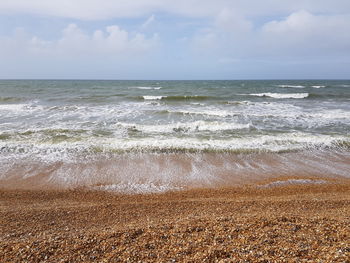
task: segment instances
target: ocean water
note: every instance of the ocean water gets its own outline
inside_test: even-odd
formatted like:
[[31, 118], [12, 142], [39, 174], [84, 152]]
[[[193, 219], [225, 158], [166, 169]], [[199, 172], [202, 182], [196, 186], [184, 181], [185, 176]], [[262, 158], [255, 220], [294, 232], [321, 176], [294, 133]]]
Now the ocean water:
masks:
[[68, 188], [77, 187], [125, 192], [155, 192], [196, 187], [211, 187], [245, 183], [249, 181], [281, 176], [297, 176], [308, 180], [312, 177], [350, 178], [350, 81], [341, 80], [259, 81], [123, 81], [37, 80], [1, 80], [0, 85], [0, 184], [4, 187], [31, 188], [60, 187]]

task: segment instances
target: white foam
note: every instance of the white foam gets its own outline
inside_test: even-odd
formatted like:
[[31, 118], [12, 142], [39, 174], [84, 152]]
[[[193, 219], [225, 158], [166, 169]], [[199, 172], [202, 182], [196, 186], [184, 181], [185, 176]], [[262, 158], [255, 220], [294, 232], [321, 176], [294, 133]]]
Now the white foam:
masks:
[[188, 110], [168, 110], [169, 113], [179, 113], [187, 115], [200, 115], [213, 116], [222, 117], [226, 117], [234, 115], [233, 113], [226, 110], [216, 109], [206, 109], [202, 110], [190, 109]]
[[161, 150], [165, 149], [172, 150], [170, 149], [199, 150], [223, 150], [236, 151], [247, 150], [266, 151], [277, 152], [287, 150], [300, 150], [306, 147], [310, 148], [322, 146], [322, 147], [331, 146], [338, 140], [347, 140], [343, 137], [335, 137], [327, 135], [312, 135], [305, 133], [295, 132], [275, 135], [253, 136], [249, 136], [237, 138], [204, 140], [199, 138], [187, 137], [180, 138], [174, 137], [158, 137], [142, 138], [135, 140], [113, 140], [105, 148], [112, 147], [113, 149], [132, 150], [148, 150], [157, 149]]
[[242, 106], [240, 104], [232, 110], [235, 110], [231, 112], [226, 116], [242, 116], [245, 120], [249, 120], [254, 124], [260, 123], [260, 120], [266, 120], [267, 122], [262, 123], [261, 126], [255, 126], [255, 127], [264, 129], [268, 124], [275, 128], [281, 125], [291, 127], [300, 127], [309, 128], [322, 127], [330, 125], [334, 126], [334, 123], [338, 123], [341, 125], [346, 125], [350, 124], [350, 111], [343, 109], [325, 109], [321, 104], [319, 108], [315, 108], [311, 111], [307, 111], [302, 107], [290, 104], [283, 103], [275, 101], [271, 101], [269, 102], [257, 102]]
[[294, 99], [298, 99], [307, 98], [309, 95], [309, 93], [286, 93], [288, 94], [282, 93], [257, 93], [253, 94], [246, 94], [248, 95], [262, 97], [268, 97], [280, 99], [289, 99], [293, 98]]
[[253, 104], [252, 102], [248, 101], [228, 101], [225, 103], [235, 105], [246, 105]]
[[289, 185], [295, 185], [312, 184], [323, 184], [327, 182], [328, 181], [322, 180], [321, 180], [303, 179], [290, 179], [282, 181], [277, 181], [267, 184], [261, 186], [259, 187], [265, 188], [282, 186]]
[[[305, 174], [305, 179], [289, 179], [272, 182], [259, 187], [273, 187], [294, 184], [320, 184], [328, 182], [321, 180], [319, 176], [326, 176], [321, 179], [333, 176], [348, 176], [350, 154], [342, 152], [338, 159], [333, 158], [335, 152], [325, 151], [308, 152], [282, 154], [242, 155], [196, 153], [176, 154], [163, 154], [135, 153], [119, 154], [107, 157], [100, 154], [97, 159], [80, 159], [75, 162], [61, 162], [57, 160], [51, 163], [30, 159], [16, 159], [17, 163], [0, 161], [1, 169], [0, 174], [0, 181], [10, 177], [16, 174], [19, 184], [21, 179], [38, 176], [43, 187], [45, 182], [50, 186], [68, 188], [85, 187], [97, 190], [120, 192], [129, 194], [140, 193], [152, 193], [185, 189], [189, 187], [202, 187], [225, 186], [235, 183], [241, 183], [250, 178], [271, 178], [271, 175], [288, 176], [295, 174]], [[42, 178], [44, 173], [46, 177]]]
[[[94, 158], [106, 154], [113, 154], [122, 151], [130, 151], [134, 152], [145, 151], [181, 150], [200, 151], [204, 150], [215, 151], [267, 151], [274, 152], [318, 148], [336, 146], [338, 141], [348, 141], [347, 136], [321, 135], [315, 135], [307, 133], [298, 132], [277, 134], [273, 135], [247, 135], [243, 137], [216, 138], [204, 139], [200, 137], [188, 136], [178, 137], [173, 129], [177, 127], [175, 123], [171, 126], [161, 126], [155, 127], [145, 125], [137, 127], [144, 133], [163, 133], [168, 131], [174, 134], [165, 136], [161, 134], [142, 137], [117, 136], [111, 137], [87, 137], [75, 142], [66, 141], [54, 143], [46, 142], [42, 142], [40, 136], [38, 138], [34, 137], [29, 141], [27, 139], [11, 141], [0, 141], [1, 159], [8, 159], [19, 160], [22, 158], [32, 158], [49, 162], [57, 161], [74, 162], [75, 159]], [[240, 129], [250, 127], [246, 124], [227, 124], [198, 122], [199, 123], [182, 124], [178, 126], [180, 132], [195, 132], [197, 129], [201, 131], [218, 131], [228, 129]]]
[[287, 134], [256, 136], [249, 136], [237, 138], [223, 139], [213, 139], [207, 140], [195, 137], [180, 137], [158, 136], [139, 138], [92, 138], [77, 142], [43, 143], [32, 141], [30, 143], [26, 141], [5, 141], [0, 142], [0, 160], [12, 160], [17, 161], [28, 158], [50, 163], [59, 161], [63, 161], [69, 163], [91, 158], [98, 158], [105, 155], [115, 154], [121, 151], [128, 151], [137, 152], [141, 151], [168, 150], [190, 150], [203, 151], [201, 150], [220, 151], [266, 151], [277, 152], [287, 150], [300, 150], [305, 148], [334, 146], [337, 141], [347, 139], [343, 137], [339, 137], [323, 135], [312, 135], [304, 133], [289, 133]]
[[183, 123], [181, 122], [168, 124], [148, 125], [133, 124], [123, 123], [118, 123], [114, 126], [129, 129], [133, 129], [136, 131], [147, 133], [163, 133], [186, 132], [191, 132], [210, 131], [214, 132], [216, 131], [233, 130], [237, 130], [250, 128], [250, 124], [238, 123], [232, 123], [213, 121], [212, 122], [206, 121], [197, 121], [193, 122], [187, 122]]
[[320, 123], [324, 122], [324, 119], [327, 119], [333, 121], [337, 119], [343, 119], [349, 123], [350, 123], [350, 111], [346, 111], [338, 109], [336, 110], [325, 110], [315, 113], [310, 114], [309, 117], [315, 118], [315, 121], [322, 122]]
[[162, 100], [160, 99], [167, 97], [165, 96], [143, 96], [143, 99], [146, 100]]
[[104, 191], [121, 193], [130, 194], [139, 194], [156, 193], [160, 193], [170, 191], [178, 191], [182, 189], [182, 187], [177, 187], [169, 185], [157, 185], [151, 182], [149, 183], [141, 183], [127, 182], [129, 183], [124, 183], [105, 185], [89, 187], [94, 190], [100, 190]]
[[163, 87], [153, 87], [145, 86], [142, 86], [138, 87], [130, 87], [134, 89], [147, 90], [159, 90]]
[[41, 106], [34, 105], [29, 103], [30, 104], [0, 104], [0, 111], [8, 112], [12, 112], [16, 113], [21, 112], [25, 112], [29, 113], [35, 111], [41, 110], [44, 108]]
[[317, 88], [315, 89], [324, 88], [327, 86], [321, 85], [313, 85], [312, 88]]
[[23, 110], [26, 105], [27, 104], [0, 104], [0, 110], [3, 111], [16, 111]]
[[305, 88], [305, 86], [301, 85], [278, 85], [278, 87], [285, 88]]

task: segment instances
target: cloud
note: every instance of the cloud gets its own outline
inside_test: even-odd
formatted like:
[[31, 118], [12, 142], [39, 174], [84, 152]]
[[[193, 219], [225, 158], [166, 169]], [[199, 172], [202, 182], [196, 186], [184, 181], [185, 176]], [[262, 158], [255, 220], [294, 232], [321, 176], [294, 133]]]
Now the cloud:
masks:
[[161, 45], [160, 39], [157, 34], [147, 36], [138, 32], [130, 32], [123, 29], [116, 25], [108, 26], [102, 29], [91, 32], [86, 32], [75, 24], [70, 24], [63, 29], [60, 37], [55, 40], [49, 40], [33, 35], [31, 35], [21, 28], [16, 29], [12, 35], [5, 37], [0, 37], [0, 78], [133, 78], [134, 74], [140, 74], [144, 79], [147, 71], [144, 67], [151, 57], [154, 57]]
[[304, 10], [299, 10], [280, 20], [273, 20], [260, 25], [255, 25], [245, 17], [237, 14], [233, 10], [226, 9], [218, 14], [212, 26], [201, 29], [197, 33], [192, 39], [192, 47], [196, 52], [209, 54], [211, 56], [217, 55], [217, 57], [231, 57], [237, 59], [247, 58], [264, 59], [275, 59], [291, 57], [297, 58], [324, 57], [349, 54], [350, 50], [350, 35], [345, 33], [350, 27], [350, 15], [316, 15]]
[[318, 13], [326, 12], [329, 13], [342, 13], [346, 10], [350, 10], [350, 2], [347, 0], [290, 0], [267, 0], [263, 1], [257, 0], [215, 0], [179, 0], [175, 1], [171, 0], [104, 0], [102, 4], [100, 0], [48, 0], [44, 1], [40, 0], [2, 0], [0, 3], [0, 13], [7, 14], [34, 14], [44, 16], [52, 16], [88, 20], [96, 20], [125, 17], [132, 17], [143, 16], [159, 12], [175, 14], [193, 17], [216, 17], [224, 8], [235, 10], [243, 16], [278, 15], [282, 13], [291, 13], [303, 9]]
[[155, 20], [155, 16], [153, 14], [141, 25], [141, 29], [145, 29], [149, 27]]
[[154, 35], [150, 38], [147, 39], [144, 34], [136, 33], [133, 36], [128, 32], [116, 25], [108, 26], [103, 30], [95, 30], [92, 35], [85, 34], [76, 24], [71, 24], [63, 30], [63, 37], [55, 43], [55, 48], [62, 51], [64, 53], [70, 53], [74, 54], [78, 53], [91, 54], [98, 54], [119, 55], [123, 53], [127, 54], [128, 56], [141, 53], [146, 52], [156, 46], [158, 42], [158, 36]]
[[[254, 68], [256, 72], [270, 69], [287, 72], [296, 65], [311, 65], [307, 72], [316, 72], [319, 64], [325, 65], [324, 72], [343, 61], [342, 72], [348, 73], [347, 66], [350, 60], [350, 34], [346, 34], [350, 26], [350, 0], [344, 0], [209, 0], [73, 0], [0, 0], [0, 22], [3, 26], [0, 31], [0, 70], [3, 77], [8, 71], [18, 76], [23, 76], [22, 72], [36, 71], [56, 72], [60, 70], [64, 76], [81, 68], [89, 67], [91, 72], [110, 72], [113, 77], [114, 71], [123, 72], [131, 78], [141, 78], [153, 70], [153, 78], [159, 78], [159, 74], [171, 78], [173, 74], [178, 74], [179, 78], [186, 76], [207, 76], [215, 71], [219, 74], [224, 70], [228, 75], [235, 70], [247, 72]], [[13, 30], [19, 26], [26, 26], [25, 30], [20, 28]]]
[[327, 51], [327, 54], [340, 51], [338, 50], [346, 49], [350, 51], [350, 35], [345, 33], [350, 27], [350, 15], [315, 15], [305, 10], [301, 10], [290, 15], [284, 19], [279, 21], [272, 21], [267, 23], [262, 27], [261, 32], [264, 44], [272, 46], [276, 52], [275, 48], [282, 49], [293, 49], [296, 51], [300, 51], [303, 53], [318, 53], [322, 51]]
[[144, 34], [138, 33], [130, 33], [116, 25], [108, 26], [102, 30], [97, 30], [90, 34], [86, 33], [75, 24], [70, 24], [63, 29], [61, 38], [54, 41], [48, 41], [35, 36], [30, 36], [22, 29], [17, 29], [12, 36], [0, 38], [0, 46], [2, 56], [7, 56], [16, 57], [18, 53], [22, 56], [36, 56], [63, 57], [68, 57], [72, 58], [82, 56], [99, 56], [124, 57], [137, 56], [141, 54], [146, 53], [156, 48], [160, 43], [159, 38], [157, 34], [147, 38]]
[[211, 56], [226, 57], [239, 57], [245, 53], [245, 50], [248, 50], [252, 43], [254, 32], [254, 26], [252, 21], [250, 21], [235, 10], [226, 8], [221, 10], [216, 17], [214, 17], [212, 25], [201, 29], [197, 31], [192, 40], [192, 49], [196, 52], [203, 53], [207, 53]]
[[251, 31], [253, 27], [253, 23], [240, 14], [232, 10], [225, 8], [224, 9], [220, 11], [216, 18], [215, 23], [216, 27], [221, 30], [225, 32], [230, 32], [234, 34], [240, 34], [244, 33], [249, 32]]

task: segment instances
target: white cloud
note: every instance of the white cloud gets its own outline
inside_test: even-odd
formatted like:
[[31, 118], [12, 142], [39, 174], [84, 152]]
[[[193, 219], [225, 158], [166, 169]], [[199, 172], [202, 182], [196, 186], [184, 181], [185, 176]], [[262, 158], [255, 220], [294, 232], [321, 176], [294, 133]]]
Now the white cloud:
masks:
[[252, 45], [253, 29], [254, 31], [253, 23], [239, 13], [235, 10], [224, 8], [214, 19], [213, 25], [199, 30], [193, 38], [192, 45], [193, 50], [195, 51], [207, 53], [211, 56], [226, 57], [239, 57]]
[[102, 56], [106, 55], [112, 57], [125, 57], [136, 56], [151, 51], [157, 47], [160, 42], [157, 33], [151, 37], [147, 38], [144, 34], [127, 32], [116, 25], [109, 26], [102, 30], [97, 30], [90, 34], [86, 33], [75, 24], [69, 24], [62, 32], [61, 38], [55, 41], [47, 41], [36, 36], [30, 36], [25, 33], [23, 29], [16, 30], [12, 36], [0, 38], [0, 48], [2, 51], [0, 55], [7, 57], [18, 57], [18, 53], [22, 56], [29, 56], [67, 57], [73, 58], [80, 56]]
[[350, 15], [316, 15], [304, 10], [299, 10], [280, 20], [274, 20], [266, 23], [260, 26], [255, 26], [245, 17], [238, 15], [233, 11], [226, 9], [218, 15], [212, 27], [200, 30], [193, 38], [192, 44], [195, 50], [213, 56], [213, 51], [219, 57], [250, 58], [255, 58], [259, 59], [268, 58], [276, 59], [286, 57], [304, 57], [331, 56], [344, 54], [344, 51], [350, 52], [350, 34], [345, 33], [350, 29]]
[[[149, 36], [136, 32], [130, 32], [123, 29], [116, 25], [108, 26], [103, 29], [92, 32], [86, 32], [75, 24], [70, 24], [62, 30], [61, 37], [56, 40], [48, 40], [28, 34], [22, 29], [17, 29], [11, 36], [3, 37], [0, 36], [0, 78], [134, 78], [136, 73], [140, 78], [146, 78], [151, 66], [149, 62], [152, 58], [156, 57], [162, 45], [157, 34]], [[148, 65], [146, 69], [144, 65]]]
[[[100, 69], [102, 73], [109, 70], [114, 78], [114, 70], [128, 72], [125, 65], [129, 63], [129, 72], [138, 71], [145, 74], [153, 67], [156, 78], [159, 71], [165, 72], [167, 68], [172, 72], [204, 72], [203, 68], [207, 67], [208, 72], [219, 69], [242, 68], [243, 63], [248, 71], [253, 67], [260, 71], [257, 61], [263, 61], [269, 68], [272, 63], [279, 63], [278, 70], [282, 64], [310, 63], [313, 67], [319, 63], [311, 63], [317, 59], [327, 65], [329, 61], [336, 61], [340, 58], [348, 64], [350, 57], [350, 0], [180, 0], [10, 0], [0, 0], [0, 15], [5, 14], [1, 20], [4, 24], [0, 33], [8, 35], [13, 28], [29, 21], [27, 30], [35, 33], [29, 34], [20, 29], [10, 36], [0, 36], [0, 71], [5, 72], [12, 66], [12, 72], [22, 76], [18, 70], [22, 67], [24, 73], [31, 67], [37, 71], [56, 66], [58, 60], [61, 64], [61, 72], [69, 72], [65, 69], [69, 64], [73, 70], [89, 65], [92, 72]], [[69, 24], [59, 36], [50, 30], [71, 19], [77, 24]], [[91, 29], [107, 23], [124, 23], [128, 29], [115, 25], [87, 32], [82, 27]], [[116, 18], [138, 18], [129, 20], [123, 19], [117, 22], [108, 22]], [[155, 29], [162, 34], [162, 44], [157, 34], [151, 34]], [[75, 20], [102, 20], [97, 22]], [[51, 19], [56, 16], [61, 19]], [[144, 22], [139, 24], [141, 18]], [[56, 35], [56, 40], [51, 39]]]
[[269, 46], [275, 52], [285, 52], [286, 50], [293, 51], [292, 55], [299, 53], [302, 55], [321, 55], [324, 51], [326, 55], [332, 55], [340, 51], [346, 50], [350, 51], [350, 34], [345, 33], [350, 29], [350, 15], [315, 15], [304, 10], [301, 10], [290, 15], [284, 19], [279, 21], [272, 21], [264, 25], [261, 30], [262, 43], [265, 47]]

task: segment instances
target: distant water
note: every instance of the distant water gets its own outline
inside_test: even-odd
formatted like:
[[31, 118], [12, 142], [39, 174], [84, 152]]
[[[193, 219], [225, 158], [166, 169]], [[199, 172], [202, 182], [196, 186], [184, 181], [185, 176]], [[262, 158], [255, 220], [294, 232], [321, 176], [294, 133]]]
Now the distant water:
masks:
[[327, 81], [323, 80], [303, 81], [102, 81], [1, 80], [0, 85], [0, 163], [1, 167], [0, 178], [3, 185], [32, 186], [42, 187], [60, 185], [67, 187], [83, 186], [133, 192], [159, 191], [197, 186], [224, 185], [233, 178], [238, 182], [248, 176], [286, 175], [291, 174], [349, 176], [350, 166], [350, 81]]

